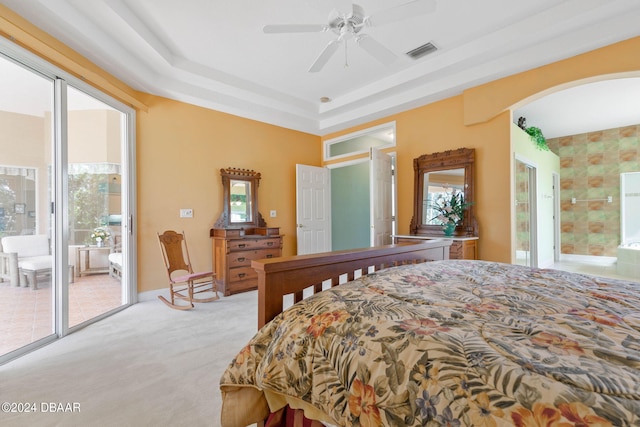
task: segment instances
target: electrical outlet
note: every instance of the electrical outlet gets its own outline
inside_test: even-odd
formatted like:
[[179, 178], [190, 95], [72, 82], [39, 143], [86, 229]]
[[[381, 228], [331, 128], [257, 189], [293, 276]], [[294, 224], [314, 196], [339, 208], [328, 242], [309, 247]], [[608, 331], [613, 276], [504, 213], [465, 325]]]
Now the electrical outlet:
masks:
[[180, 217], [183, 218], [192, 218], [193, 216], [193, 209], [180, 209]]
[[270, 217], [272, 217], [273, 218], [277, 216], [277, 214], [276, 210], [271, 210], [270, 213]]

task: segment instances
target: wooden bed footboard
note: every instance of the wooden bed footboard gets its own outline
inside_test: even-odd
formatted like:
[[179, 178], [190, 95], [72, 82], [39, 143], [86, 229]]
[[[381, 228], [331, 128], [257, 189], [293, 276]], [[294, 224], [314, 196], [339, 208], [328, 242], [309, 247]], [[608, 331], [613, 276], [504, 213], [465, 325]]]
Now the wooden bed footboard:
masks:
[[449, 248], [452, 240], [436, 239], [417, 243], [407, 243], [352, 250], [254, 260], [251, 265], [258, 272], [258, 329], [263, 326], [283, 311], [283, 298], [287, 295], [293, 295], [293, 303], [303, 299], [303, 290], [310, 288], [313, 293], [322, 291], [324, 281], [330, 281], [330, 286], [335, 286], [381, 269], [398, 265], [445, 259], [449, 259]]

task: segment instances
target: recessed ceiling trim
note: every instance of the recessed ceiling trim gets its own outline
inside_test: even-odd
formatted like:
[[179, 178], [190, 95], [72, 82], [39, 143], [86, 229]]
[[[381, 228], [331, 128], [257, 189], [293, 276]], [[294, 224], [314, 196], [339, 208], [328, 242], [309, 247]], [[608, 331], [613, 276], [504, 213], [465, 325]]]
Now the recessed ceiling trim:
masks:
[[[461, 93], [464, 89], [570, 57], [640, 35], [640, 2], [636, 0], [543, 0], [515, 4], [509, 0], [488, 0], [481, 6], [469, 3], [470, 16], [461, 16], [451, 2], [440, 1], [434, 15], [423, 18], [413, 17], [395, 28], [381, 29], [374, 35], [399, 55], [398, 60], [385, 68], [354, 64], [347, 70], [339, 63], [329, 63], [321, 76], [306, 73], [305, 51], [325, 46], [328, 39], [284, 39], [265, 43], [261, 27], [279, 16], [288, 21], [300, 17], [309, 22], [325, 22], [327, 1], [318, 2], [315, 8], [297, 0], [274, 0], [277, 10], [263, 2], [255, 2], [251, 16], [245, 15], [240, 2], [204, 0], [182, 3], [147, 0], [92, 0], [0, 0], [5, 5], [135, 90], [169, 98], [304, 132], [325, 135]], [[426, 61], [412, 61], [403, 53], [428, 40], [437, 40], [438, 52]], [[331, 96], [331, 103], [318, 102], [321, 96]], [[231, 33], [234, 43], [224, 43]], [[465, 27], [453, 29], [456, 23]]]

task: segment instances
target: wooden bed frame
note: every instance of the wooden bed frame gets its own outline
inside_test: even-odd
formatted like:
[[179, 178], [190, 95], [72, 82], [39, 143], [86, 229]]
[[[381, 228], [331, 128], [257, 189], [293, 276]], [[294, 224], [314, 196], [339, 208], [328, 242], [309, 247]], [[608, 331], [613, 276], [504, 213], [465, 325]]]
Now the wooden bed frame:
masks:
[[448, 259], [451, 240], [435, 239], [416, 243], [406, 243], [369, 248], [304, 255], [255, 260], [251, 264], [258, 274], [258, 329], [263, 326], [283, 311], [283, 298], [292, 294], [294, 303], [303, 299], [303, 291], [308, 289], [313, 293], [322, 291], [324, 281], [329, 280], [332, 287], [352, 280], [360, 275], [365, 275], [378, 270], [398, 265]]

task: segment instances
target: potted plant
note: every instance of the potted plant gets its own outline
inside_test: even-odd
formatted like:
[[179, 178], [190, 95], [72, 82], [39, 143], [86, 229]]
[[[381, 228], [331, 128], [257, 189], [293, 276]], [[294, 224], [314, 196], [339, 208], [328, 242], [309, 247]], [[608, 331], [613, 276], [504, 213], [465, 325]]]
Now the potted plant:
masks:
[[448, 191], [445, 188], [445, 193], [441, 193], [435, 200], [432, 207], [438, 214], [432, 219], [438, 221], [442, 225], [445, 236], [453, 236], [456, 227], [462, 220], [464, 216], [464, 210], [472, 204], [464, 201], [464, 193], [459, 190]]
[[105, 228], [101, 227], [97, 227], [99, 228], [94, 229], [90, 236], [91, 239], [96, 242], [97, 247], [102, 247], [106, 241], [110, 236], [110, 235], [109, 231]]
[[518, 119], [518, 126], [526, 132], [539, 150], [545, 151], [549, 151], [549, 148], [546, 139], [543, 134], [540, 128], [536, 127], [526, 127], [526, 120], [523, 116]]

